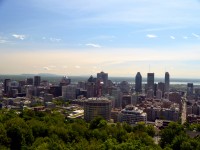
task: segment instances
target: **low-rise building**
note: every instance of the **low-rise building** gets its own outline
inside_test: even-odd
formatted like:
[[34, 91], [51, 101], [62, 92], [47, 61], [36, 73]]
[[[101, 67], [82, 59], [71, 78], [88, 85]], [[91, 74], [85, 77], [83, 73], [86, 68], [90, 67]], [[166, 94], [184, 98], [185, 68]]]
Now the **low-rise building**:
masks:
[[121, 122], [125, 122], [129, 124], [133, 124], [132, 125], [137, 123], [140, 122], [145, 122], [146, 124], [147, 118], [147, 114], [137, 107], [136, 107], [132, 105], [127, 105], [126, 108], [122, 109], [118, 116], [118, 121]]

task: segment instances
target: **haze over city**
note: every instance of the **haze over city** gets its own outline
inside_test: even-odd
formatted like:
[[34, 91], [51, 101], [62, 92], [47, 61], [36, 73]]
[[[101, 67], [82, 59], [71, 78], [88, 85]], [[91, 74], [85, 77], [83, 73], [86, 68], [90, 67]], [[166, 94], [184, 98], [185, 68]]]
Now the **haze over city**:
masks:
[[139, 70], [144, 77], [147, 72], [154, 72], [156, 77], [163, 77], [165, 71], [170, 72], [171, 77], [192, 78], [199, 78], [200, 52], [200, 0], [166, 0], [162, 1], [158, 0], [123, 0], [110, 0], [106, 1], [94, 0], [75, 0], [59, 0], [55, 1], [51, 0], [36, 0], [22, 1], [0, 0], [0, 53], [1, 58], [0, 69], [1, 74], [44, 73], [50, 73], [64, 75], [85, 75], [96, 74], [96, 72], [104, 71], [109, 73], [109, 76], [134, 76]]

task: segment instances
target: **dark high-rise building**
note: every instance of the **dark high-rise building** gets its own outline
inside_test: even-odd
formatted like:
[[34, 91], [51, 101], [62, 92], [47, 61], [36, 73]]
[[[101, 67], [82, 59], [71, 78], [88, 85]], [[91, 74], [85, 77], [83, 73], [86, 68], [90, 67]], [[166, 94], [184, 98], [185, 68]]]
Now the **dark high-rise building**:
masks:
[[148, 73], [147, 76], [147, 88], [149, 89], [153, 89], [154, 91], [154, 73]]
[[170, 76], [168, 72], [165, 72], [165, 92], [169, 92], [170, 78]]
[[9, 85], [11, 81], [10, 79], [5, 79], [4, 82], [4, 93], [7, 94], [8, 94], [9, 90]]
[[92, 82], [96, 83], [97, 78], [95, 78], [91, 75], [88, 80], [88, 82]]
[[93, 97], [97, 96], [96, 85], [94, 82], [87, 82], [86, 86], [87, 94], [87, 98]]
[[142, 77], [140, 73], [141, 72], [137, 72], [135, 79], [135, 91], [138, 92], [142, 92]]
[[162, 98], [164, 96], [165, 88], [165, 83], [161, 82], [159, 82], [157, 86], [157, 90], [160, 90], [162, 93]]
[[103, 81], [104, 86], [107, 87], [108, 81], [108, 73], [104, 73], [103, 71], [99, 73], [97, 73], [97, 80], [99, 80]]
[[62, 95], [62, 88], [59, 86], [51, 86], [49, 92], [51, 95], [52, 93], [54, 97], [58, 97]]
[[192, 96], [193, 94], [193, 83], [188, 83], [187, 86], [187, 94], [188, 96]]
[[33, 85], [33, 78], [27, 78], [26, 80], [26, 84], [29, 85]]
[[86, 82], [87, 97], [88, 98], [92, 97], [96, 97], [97, 95], [97, 85], [96, 81], [97, 83], [97, 78], [95, 78], [91, 75], [88, 80], [88, 82]]
[[130, 92], [130, 86], [128, 82], [126, 81], [122, 81], [119, 85], [119, 87], [122, 93], [127, 94]]
[[34, 86], [40, 86], [41, 78], [40, 76], [34, 76]]
[[153, 87], [154, 95], [155, 97], [156, 95], [156, 93], [158, 85], [157, 83], [154, 83], [154, 89]]

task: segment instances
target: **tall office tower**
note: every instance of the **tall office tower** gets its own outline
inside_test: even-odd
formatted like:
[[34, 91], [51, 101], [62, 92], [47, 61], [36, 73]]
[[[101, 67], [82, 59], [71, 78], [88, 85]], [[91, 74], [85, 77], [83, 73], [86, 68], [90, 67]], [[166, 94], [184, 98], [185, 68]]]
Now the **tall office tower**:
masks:
[[71, 85], [63, 86], [62, 87], [62, 97], [65, 101], [68, 100], [72, 100], [76, 99], [76, 93], [77, 85], [75, 85], [69, 84]]
[[111, 114], [111, 100], [108, 99], [104, 97], [98, 97], [100, 98], [92, 97], [94, 98], [90, 98], [85, 102], [84, 109], [84, 119], [89, 122], [90, 121], [94, 119], [94, 118], [98, 116], [102, 116], [105, 120], [110, 120]]
[[11, 81], [10, 79], [5, 79], [4, 82], [4, 93], [7, 94], [8, 94], [9, 90], [9, 85]]
[[156, 99], [162, 99], [163, 96], [161, 95], [163, 95], [161, 90], [159, 88], [156, 92]]
[[96, 97], [97, 95], [97, 89], [96, 80], [98, 80], [91, 75], [87, 81], [86, 83], [87, 97], [88, 98], [92, 97]]
[[49, 92], [51, 95], [52, 93], [54, 97], [58, 97], [62, 95], [62, 88], [60, 86], [56, 85], [52, 86], [51, 85]]
[[26, 80], [26, 84], [29, 85], [33, 85], [33, 78], [27, 78]]
[[164, 96], [165, 88], [165, 83], [161, 82], [159, 82], [157, 86], [157, 90], [160, 90], [162, 93], [162, 98]]
[[157, 83], [154, 84], [154, 90], [153, 88], [154, 94], [155, 97], [156, 95], [157, 87], [158, 87]]
[[170, 80], [170, 76], [168, 72], [165, 72], [165, 92], [169, 92]]
[[137, 72], [135, 79], [135, 91], [138, 92], [142, 92], [142, 77], [140, 73], [141, 72]]
[[108, 82], [108, 73], [104, 73], [103, 71], [99, 73], [97, 73], [97, 80], [102, 80], [105, 88], [106, 86], [107, 88]]
[[147, 76], [147, 86], [148, 90], [151, 89], [155, 90], [154, 89], [154, 73], [148, 73]]
[[123, 95], [120, 89], [118, 88], [114, 88], [113, 90], [112, 88], [111, 95], [112, 96], [115, 98], [115, 107], [117, 108], [121, 108], [121, 103], [122, 95]]
[[41, 78], [40, 76], [34, 76], [34, 86], [40, 86]]
[[87, 82], [86, 85], [87, 94], [87, 98], [94, 97], [98, 96], [97, 95], [97, 93], [96, 88], [97, 90], [96, 85], [94, 82]]
[[27, 98], [31, 98], [34, 94], [34, 89], [33, 85], [27, 85], [26, 88], [26, 96]]
[[126, 81], [122, 81], [121, 83], [120, 81], [119, 87], [122, 93], [127, 94], [130, 92], [130, 86], [128, 82]]
[[86, 82], [84, 81], [79, 81], [77, 87], [80, 88], [84, 89], [85, 91], [86, 87]]
[[187, 96], [192, 96], [193, 94], [193, 83], [188, 83], [187, 86]]

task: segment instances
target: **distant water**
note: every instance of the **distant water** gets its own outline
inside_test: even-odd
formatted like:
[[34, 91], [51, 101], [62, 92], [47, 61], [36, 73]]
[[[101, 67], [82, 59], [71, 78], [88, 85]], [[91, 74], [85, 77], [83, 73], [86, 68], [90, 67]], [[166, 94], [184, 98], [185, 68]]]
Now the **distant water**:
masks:
[[[200, 85], [200, 79], [189, 79], [175, 78], [171, 78], [170, 80], [170, 84], [174, 84], [185, 85], [188, 83], [193, 83], [195, 85]], [[122, 78], [124, 77], [118, 77], [120, 78], [116, 77], [110, 77], [111, 80], [116, 83], [120, 83], [122, 81], [126, 81], [130, 83], [131, 84], [135, 84], [135, 80], [134, 78], [126, 77]], [[155, 78], [155, 83], [162, 82], [164, 82], [164, 78]], [[147, 83], [147, 79], [145, 78], [143, 78], [143, 84]]]
[[186, 85], [188, 83], [193, 83], [193, 85], [200, 85], [200, 82], [198, 81], [194, 82], [170, 82], [170, 84], [172, 84], [176, 85], [174, 84], [178, 85], [176, 84], [180, 85], [181, 84]]

